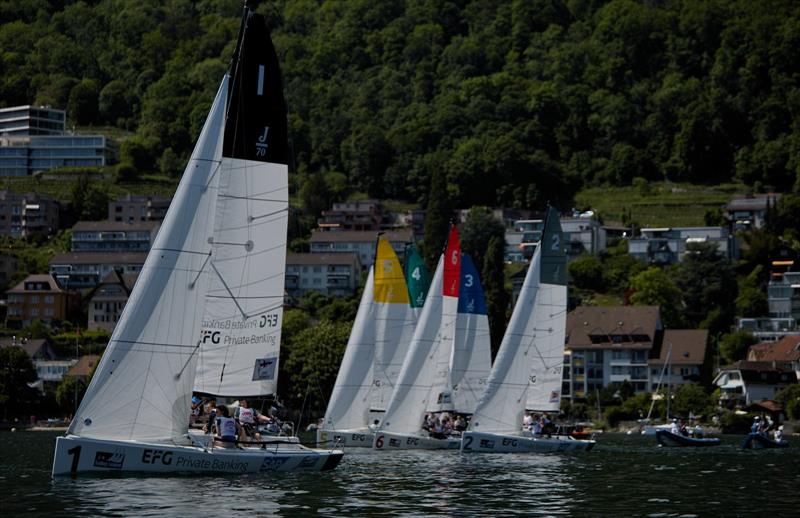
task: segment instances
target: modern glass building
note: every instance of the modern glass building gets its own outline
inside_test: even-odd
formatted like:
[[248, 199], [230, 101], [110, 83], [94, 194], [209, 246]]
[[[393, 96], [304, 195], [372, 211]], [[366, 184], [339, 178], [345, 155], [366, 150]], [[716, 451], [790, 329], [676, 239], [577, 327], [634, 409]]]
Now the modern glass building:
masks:
[[66, 111], [54, 109], [48, 106], [34, 106], [26, 105], [0, 109], [0, 135], [9, 136], [54, 135], [64, 135], [66, 124]]
[[101, 135], [73, 135], [65, 134], [65, 111], [43, 107], [22, 106], [11, 108], [0, 109], [0, 176], [24, 176], [60, 167], [103, 167], [116, 157], [116, 152], [110, 140]]

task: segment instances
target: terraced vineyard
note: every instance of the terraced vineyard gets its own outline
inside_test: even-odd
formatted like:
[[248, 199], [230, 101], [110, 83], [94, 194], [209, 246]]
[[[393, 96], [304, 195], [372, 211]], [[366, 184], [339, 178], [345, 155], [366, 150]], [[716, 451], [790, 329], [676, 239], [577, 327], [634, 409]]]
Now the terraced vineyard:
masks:
[[747, 187], [740, 184], [724, 184], [713, 186], [684, 184], [650, 183], [645, 186], [606, 188], [589, 188], [578, 193], [575, 197], [576, 207], [582, 210], [592, 210], [600, 216], [605, 224], [628, 224], [632, 222], [644, 227], [702, 226], [706, 224], [704, 217], [707, 212], [721, 209], [733, 196], [747, 194]]

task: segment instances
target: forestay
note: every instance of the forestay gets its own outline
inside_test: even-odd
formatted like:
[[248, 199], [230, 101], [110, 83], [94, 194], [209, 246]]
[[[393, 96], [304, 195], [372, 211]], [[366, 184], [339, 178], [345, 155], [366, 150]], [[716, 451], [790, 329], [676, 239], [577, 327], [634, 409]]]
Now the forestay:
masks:
[[[557, 210], [549, 208], [544, 233], [532, 259], [508, 326], [487, 383], [487, 387], [480, 399], [470, 425], [470, 430], [501, 434], [514, 434], [521, 430], [523, 413], [531, 397], [532, 408], [539, 410], [557, 409], [560, 400], [561, 372], [563, 357], [567, 296], [565, 258], [562, 246], [562, 238]], [[557, 387], [554, 382], [556, 369], [558, 370]], [[546, 398], [546, 404], [541, 401]]]
[[286, 110], [276, 54], [262, 16], [247, 18], [241, 40], [241, 46], [234, 59], [222, 161], [216, 173], [219, 178], [219, 190], [209, 262], [205, 272], [210, 278], [201, 338], [201, 349], [197, 369], [196, 391], [221, 396], [270, 395], [276, 390], [284, 289], [288, 203], [288, 185], [286, 125]]

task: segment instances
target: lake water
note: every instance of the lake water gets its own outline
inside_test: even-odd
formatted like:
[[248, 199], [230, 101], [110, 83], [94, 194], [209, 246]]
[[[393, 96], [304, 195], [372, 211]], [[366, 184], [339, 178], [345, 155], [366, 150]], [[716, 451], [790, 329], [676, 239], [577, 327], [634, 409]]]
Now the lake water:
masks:
[[[332, 472], [262, 476], [124, 477], [94, 477], [52, 480], [50, 474], [55, 432], [1, 432], [3, 451], [0, 461], [0, 516], [275, 516], [354, 516], [387, 514], [397, 516], [506, 516], [511, 515], [604, 516], [797, 516], [800, 511], [800, 447], [784, 450], [742, 451], [737, 448], [742, 437], [725, 437], [722, 447], [699, 449], [668, 449], [655, 447], [655, 438], [609, 434], [599, 436], [596, 448], [590, 454], [572, 455], [460, 454], [456, 452], [374, 452], [370, 450], [349, 449], [338, 469]], [[799, 445], [800, 438], [789, 438]]]

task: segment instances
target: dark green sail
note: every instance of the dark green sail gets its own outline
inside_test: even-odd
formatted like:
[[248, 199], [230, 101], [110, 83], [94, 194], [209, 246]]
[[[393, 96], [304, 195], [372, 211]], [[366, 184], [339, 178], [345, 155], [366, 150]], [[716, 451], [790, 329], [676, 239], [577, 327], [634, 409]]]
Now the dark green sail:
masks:
[[540, 283], [559, 285], [567, 285], [567, 263], [563, 235], [560, 224], [559, 213], [554, 207], [550, 206], [547, 213], [544, 231], [539, 246], [542, 247], [541, 252], [541, 270]]
[[423, 306], [431, 281], [430, 275], [420, 254], [415, 245], [411, 245], [406, 249], [405, 272], [406, 281], [408, 288], [411, 307], [419, 308]]

